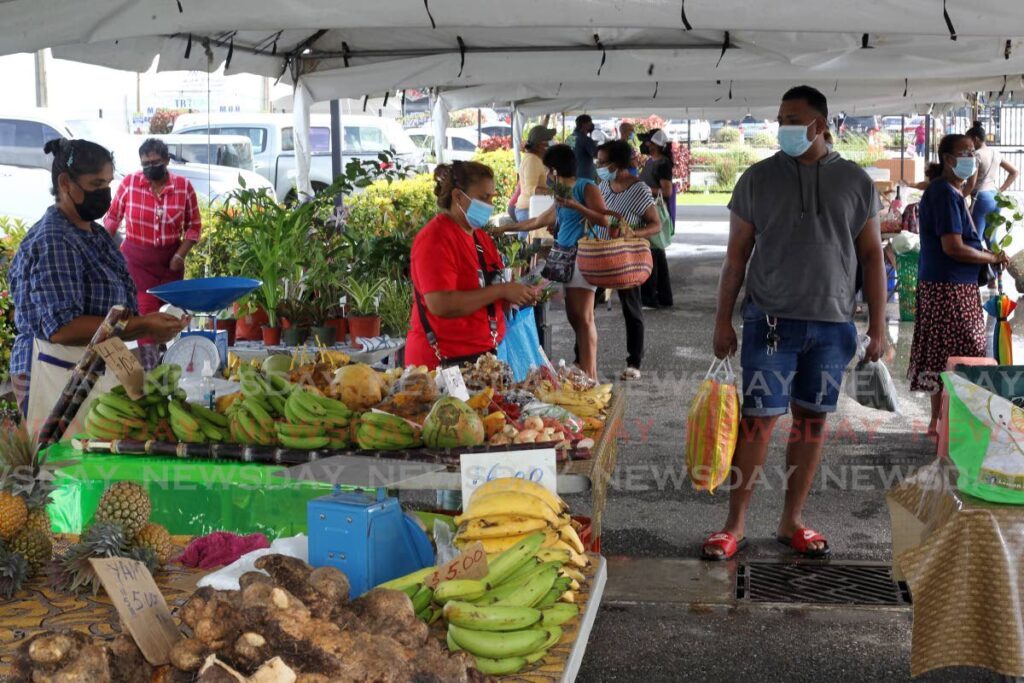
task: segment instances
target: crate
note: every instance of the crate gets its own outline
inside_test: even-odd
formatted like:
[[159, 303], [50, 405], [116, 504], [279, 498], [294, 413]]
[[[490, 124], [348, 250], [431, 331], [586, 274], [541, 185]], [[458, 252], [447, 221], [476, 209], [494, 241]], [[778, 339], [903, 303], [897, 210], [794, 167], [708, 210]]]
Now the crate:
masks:
[[900, 317], [902, 321], [914, 321], [915, 317], [917, 297], [919, 252], [913, 251], [897, 255], [897, 289], [899, 301]]

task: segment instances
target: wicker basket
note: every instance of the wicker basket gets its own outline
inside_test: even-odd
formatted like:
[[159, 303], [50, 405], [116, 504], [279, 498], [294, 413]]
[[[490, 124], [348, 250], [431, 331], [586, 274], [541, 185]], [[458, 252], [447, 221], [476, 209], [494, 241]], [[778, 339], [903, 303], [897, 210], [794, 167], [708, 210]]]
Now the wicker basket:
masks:
[[1009, 258], [1006, 268], [1007, 272], [1014, 278], [1018, 291], [1024, 291], [1024, 265], [1024, 251], [1020, 251]]
[[913, 251], [897, 255], [897, 289], [899, 301], [900, 317], [902, 321], [914, 321], [915, 317], [917, 298], [919, 251]]
[[642, 285], [649, 277], [653, 268], [653, 262], [648, 239], [628, 237], [605, 240], [589, 238], [581, 239], [578, 243], [576, 266], [589, 284], [599, 287], [617, 290], [629, 289]]

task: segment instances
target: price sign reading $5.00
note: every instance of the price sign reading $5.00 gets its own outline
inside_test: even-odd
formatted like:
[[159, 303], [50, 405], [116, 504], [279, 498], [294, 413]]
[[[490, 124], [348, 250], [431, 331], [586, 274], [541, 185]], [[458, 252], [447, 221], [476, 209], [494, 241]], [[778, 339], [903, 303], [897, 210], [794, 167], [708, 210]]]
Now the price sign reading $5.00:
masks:
[[442, 566], [423, 583], [431, 589], [436, 589], [439, 583], [458, 579], [480, 579], [486, 576], [488, 572], [487, 556], [482, 543], [478, 541], [468, 545], [459, 556]]

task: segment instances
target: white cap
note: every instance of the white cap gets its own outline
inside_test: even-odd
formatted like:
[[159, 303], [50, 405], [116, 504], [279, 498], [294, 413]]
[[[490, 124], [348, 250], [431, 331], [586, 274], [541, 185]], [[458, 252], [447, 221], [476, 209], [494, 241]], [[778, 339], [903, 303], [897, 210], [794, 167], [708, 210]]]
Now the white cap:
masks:
[[663, 130], [659, 129], [650, 137], [650, 142], [660, 147], [663, 147], [669, 142], [667, 137]]

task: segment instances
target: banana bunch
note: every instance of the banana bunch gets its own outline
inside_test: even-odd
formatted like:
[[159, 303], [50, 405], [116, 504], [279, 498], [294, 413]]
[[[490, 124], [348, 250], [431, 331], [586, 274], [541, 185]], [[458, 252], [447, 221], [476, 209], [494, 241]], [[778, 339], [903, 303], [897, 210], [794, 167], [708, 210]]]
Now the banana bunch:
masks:
[[542, 548], [567, 552], [567, 561], [582, 567], [586, 566], [585, 548], [568, 512], [568, 507], [562, 499], [538, 483], [518, 478], [499, 478], [486, 483], [475, 491], [463, 514], [455, 518], [458, 528], [455, 541], [457, 547], [464, 547], [479, 540], [488, 554], [500, 553], [516, 545], [529, 535], [540, 534]]
[[96, 397], [92, 402], [84, 422], [84, 428], [91, 439], [109, 441], [124, 439], [149, 440], [159, 425], [155, 420], [152, 425], [148, 419], [148, 406], [141, 401], [134, 401], [128, 397], [123, 388], [119, 386], [113, 391]]
[[447, 638], [449, 650], [456, 651], [464, 650], [475, 657], [479, 671], [489, 675], [512, 674], [540, 660], [562, 639], [562, 625], [578, 615], [579, 608], [565, 596], [572, 590], [573, 579], [562, 574], [569, 553], [550, 555], [553, 559], [542, 559], [543, 533], [534, 533], [490, 560], [487, 576], [480, 580], [458, 579], [442, 582], [433, 590], [420, 583], [434, 573], [432, 567], [381, 586], [407, 592], [419, 618], [430, 623], [443, 617], [448, 626]]
[[545, 385], [535, 392], [537, 398], [544, 402], [560, 406], [582, 418], [599, 417], [603, 415], [611, 400], [612, 384], [603, 384], [584, 391], [580, 391], [564, 388], [557, 391], [552, 390]]
[[[350, 443], [350, 431], [354, 413], [341, 402], [321, 395], [314, 391], [298, 385], [292, 385], [289, 389], [284, 405], [284, 414], [286, 421], [278, 422], [276, 426], [278, 438], [283, 446], [296, 449], [309, 450], [329, 447], [335, 449], [347, 448]], [[277, 387], [285, 379], [272, 377], [271, 382]]]
[[[286, 394], [281, 391], [287, 387], [274, 384], [274, 378], [267, 379], [251, 365], [243, 364], [239, 368], [239, 375], [242, 397], [233, 401], [227, 411], [229, 433], [235, 442], [244, 444], [268, 446], [276, 445], [278, 441], [275, 418], [284, 416]], [[281, 377], [277, 379], [287, 384]]]
[[356, 430], [356, 441], [360, 449], [379, 451], [398, 451], [422, 446], [421, 430], [402, 418], [391, 414], [380, 412], [369, 412], [361, 415]]
[[173, 398], [166, 404], [170, 415], [170, 424], [173, 434], [180, 442], [189, 443], [219, 443], [231, 441], [230, 425], [227, 417], [215, 411], [198, 404], [190, 404], [178, 398]]

